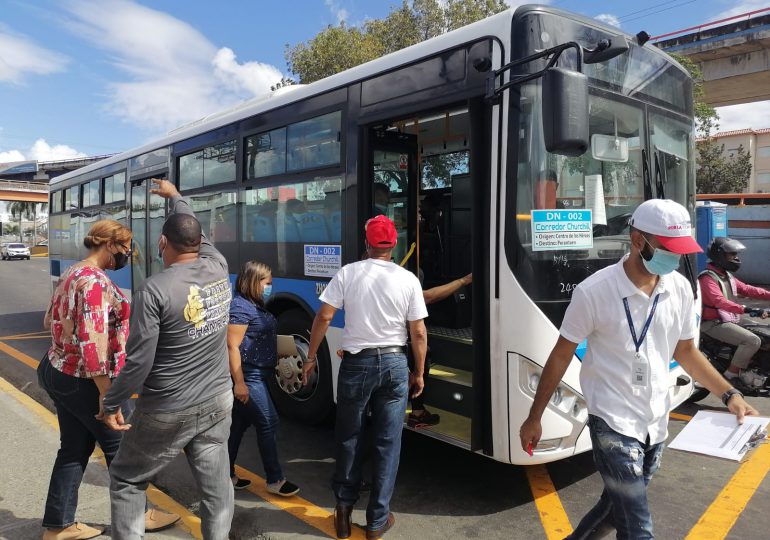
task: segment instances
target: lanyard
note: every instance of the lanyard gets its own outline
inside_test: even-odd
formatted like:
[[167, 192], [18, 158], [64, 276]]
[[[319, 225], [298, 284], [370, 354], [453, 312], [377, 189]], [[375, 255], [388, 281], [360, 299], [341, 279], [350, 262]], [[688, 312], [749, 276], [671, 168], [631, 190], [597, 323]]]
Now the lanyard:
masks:
[[636, 349], [637, 357], [639, 356], [639, 351], [648, 331], [656, 309], [660, 294], [659, 292], [654, 299], [652, 307], [638, 339], [631, 314], [627, 298], [624, 297], [623, 299], [627, 320], [634, 344]]

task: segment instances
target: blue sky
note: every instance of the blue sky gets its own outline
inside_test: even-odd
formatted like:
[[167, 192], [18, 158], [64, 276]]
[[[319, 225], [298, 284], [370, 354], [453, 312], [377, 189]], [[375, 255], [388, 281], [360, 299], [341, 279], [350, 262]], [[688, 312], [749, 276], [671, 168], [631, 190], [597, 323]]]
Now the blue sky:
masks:
[[[355, 26], [370, 18], [380, 18], [401, 0], [285, 0], [281, 2], [243, 0], [0, 0], [0, 163], [28, 159], [50, 160], [118, 152], [143, 144], [173, 128], [270, 90], [268, 86], [288, 74], [284, 54], [285, 45], [309, 40], [324, 26], [342, 21]], [[640, 0], [633, 2], [554, 0], [549, 4], [618, 25], [632, 34], [643, 28], [655, 36], [770, 5], [770, 0]], [[722, 129], [770, 127], [770, 102], [721, 109]]]

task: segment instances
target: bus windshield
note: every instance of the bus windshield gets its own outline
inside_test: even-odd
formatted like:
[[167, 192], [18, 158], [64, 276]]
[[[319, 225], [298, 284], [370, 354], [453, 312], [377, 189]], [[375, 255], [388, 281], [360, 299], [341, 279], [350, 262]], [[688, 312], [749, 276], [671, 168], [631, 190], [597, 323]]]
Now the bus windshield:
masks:
[[[614, 263], [629, 251], [628, 220], [636, 207], [648, 198], [671, 198], [691, 209], [694, 187], [692, 106], [690, 80], [682, 70], [659, 52], [632, 45], [629, 51], [605, 63], [585, 65], [583, 70], [589, 78], [589, 149], [581, 156], [571, 158], [546, 152], [542, 131], [543, 106], [539, 81], [529, 82], [521, 88], [519, 110], [511, 116], [518, 132], [510, 133], [511, 140], [518, 140], [517, 168], [507, 194], [508, 208], [515, 208], [515, 220], [507, 227], [506, 240], [508, 261], [522, 285], [557, 327], [560, 323], [574, 287], [596, 270]], [[592, 246], [574, 250], [559, 242], [544, 248], [533, 242], [533, 210], [576, 211], [590, 208]], [[537, 26], [541, 43], [533, 48], [556, 45], [550, 36], [573, 35], [586, 46], [602, 37], [601, 33], [569, 19], [539, 15], [524, 17], [524, 24]], [[562, 65], [575, 61], [567, 56]]]

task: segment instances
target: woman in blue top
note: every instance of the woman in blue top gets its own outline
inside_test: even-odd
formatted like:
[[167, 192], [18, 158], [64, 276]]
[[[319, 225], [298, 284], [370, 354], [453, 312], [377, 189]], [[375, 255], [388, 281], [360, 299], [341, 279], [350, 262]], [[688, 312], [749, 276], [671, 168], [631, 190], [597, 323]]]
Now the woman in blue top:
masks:
[[255, 425], [259, 449], [265, 471], [268, 491], [281, 496], [291, 496], [299, 492], [299, 488], [285, 479], [278, 459], [277, 444], [278, 415], [269, 393], [268, 380], [273, 377], [277, 358], [277, 320], [264, 306], [272, 291], [272, 274], [269, 266], [255, 261], [249, 261], [243, 265], [235, 283], [235, 293], [231, 303], [227, 339], [230, 369], [234, 385], [234, 402], [231, 430], [228, 443], [230, 463], [230, 473], [235, 489], [245, 489], [251, 482], [237, 477], [234, 470], [235, 459], [244, 433], [250, 425]]

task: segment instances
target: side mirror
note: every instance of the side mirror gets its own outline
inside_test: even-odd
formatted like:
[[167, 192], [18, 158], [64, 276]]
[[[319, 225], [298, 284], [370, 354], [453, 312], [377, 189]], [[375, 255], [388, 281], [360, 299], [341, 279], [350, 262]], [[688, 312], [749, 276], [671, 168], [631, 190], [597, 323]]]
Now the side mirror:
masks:
[[588, 99], [588, 88], [587, 77], [583, 74], [572, 70], [561, 68], [550, 68], [545, 73], [542, 80], [543, 133], [547, 152], [572, 157], [576, 157], [585, 153], [589, 146]]

